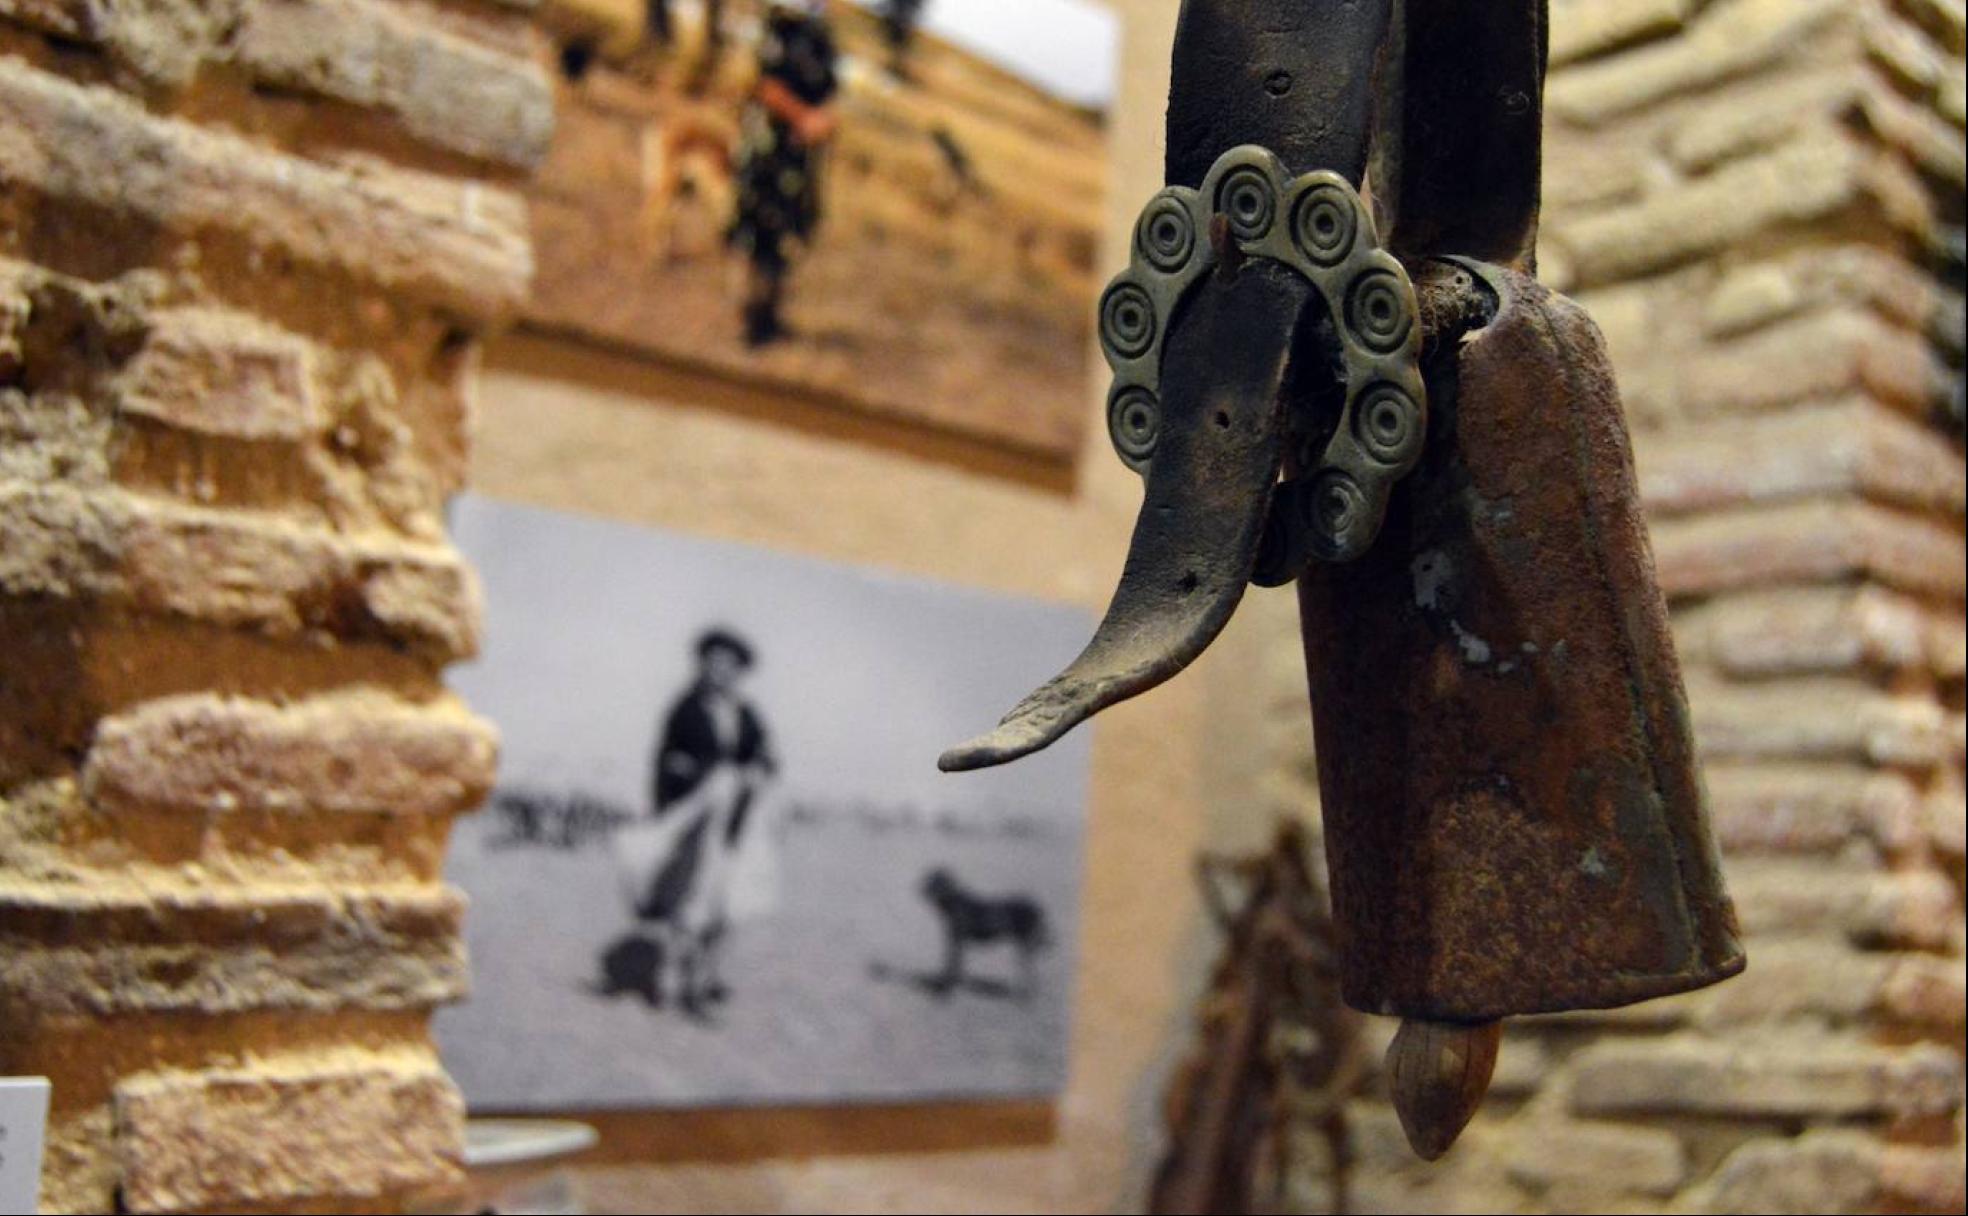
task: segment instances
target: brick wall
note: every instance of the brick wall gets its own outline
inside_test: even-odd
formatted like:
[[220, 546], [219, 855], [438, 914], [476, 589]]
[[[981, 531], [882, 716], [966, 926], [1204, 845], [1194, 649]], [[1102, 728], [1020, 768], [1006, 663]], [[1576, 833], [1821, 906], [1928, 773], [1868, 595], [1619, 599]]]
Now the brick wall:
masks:
[[438, 879], [449, 822], [488, 786], [495, 733], [443, 693], [440, 669], [473, 649], [478, 612], [472, 578], [446, 540], [441, 507], [462, 480], [478, 335], [520, 304], [531, 271], [524, 210], [514, 189], [551, 138], [551, 92], [525, 0], [0, 0], [0, 1074], [49, 1074], [55, 1083], [44, 1201], [50, 1211], [388, 1210], [456, 1182], [463, 1108], [425, 1038], [427, 1010], [465, 990], [459, 898]]
[[[1441, 1166], [1416, 1165], [1378, 1097], [1359, 1105], [1362, 1199], [1374, 1211], [1959, 1212], [1963, 1203], [1963, 457], [1957, 413], [1962, 340], [1963, 6], [1960, 0], [1553, 0], [1543, 274], [1586, 305], [1607, 333], [1625, 394], [1660, 570], [1672, 606], [1727, 871], [1745, 922], [1751, 967], [1742, 978], [1705, 992], [1624, 1011], [1512, 1022], [1489, 1107]], [[1304, 727], [1280, 728], [1277, 790], [1298, 809], [1312, 806]], [[1280, 705], [1300, 665], [1295, 633], [1273, 637]]]

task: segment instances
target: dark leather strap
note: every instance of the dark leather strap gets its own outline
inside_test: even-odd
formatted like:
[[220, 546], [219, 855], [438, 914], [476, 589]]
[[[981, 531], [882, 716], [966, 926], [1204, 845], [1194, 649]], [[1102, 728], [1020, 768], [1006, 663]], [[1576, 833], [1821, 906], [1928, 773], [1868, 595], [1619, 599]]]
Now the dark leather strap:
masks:
[[1533, 264], [1541, 179], [1541, 101], [1546, 62], [1546, 0], [1184, 0], [1176, 35], [1167, 121], [1167, 183], [1196, 187], [1220, 154], [1240, 144], [1261, 144], [1279, 155], [1291, 173], [1330, 168], [1360, 186], [1371, 162], [1371, 186], [1389, 247], [1410, 264], [1432, 256], [1461, 255], [1529, 271]]
[[1364, 173], [1374, 121], [1376, 62], [1389, 32], [1395, 0], [1183, 0], [1174, 49], [1167, 126], [1167, 184], [1197, 187], [1221, 153], [1241, 144], [1260, 144], [1278, 155], [1292, 174], [1323, 168], [1340, 173], [1357, 187]]
[[1546, 62], [1546, 0], [1402, 0], [1403, 13], [1383, 66], [1380, 116], [1372, 174], [1382, 230], [1391, 250], [1410, 264], [1431, 256], [1461, 255], [1527, 272], [1532, 271], [1541, 183], [1541, 101]]

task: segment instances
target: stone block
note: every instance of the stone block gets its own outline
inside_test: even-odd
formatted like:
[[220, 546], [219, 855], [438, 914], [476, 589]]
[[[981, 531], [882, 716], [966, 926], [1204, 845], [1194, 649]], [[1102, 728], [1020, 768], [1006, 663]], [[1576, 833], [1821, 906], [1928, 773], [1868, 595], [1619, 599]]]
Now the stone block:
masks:
[[1717, 1042], [1687, 1039], [1651, 1042], [1601, 1042], [1585, 1048], [1574, 1059], [1570, 1105], [1574, 1114], [1589, 1116], [1674, 1115], [1757, 1120], [1886, 1118], [1951, 1114], [1961, 1107], [1962, 1062], [1955, 1052], [1929, 1043], [1906, 1048], [1878, 1046], [1799, 1032], [1779, 1038], [1758, 1035], [1752, 1042]]
[[1544, 1192], [1567, 1191], [1592, 1196], [1596, 1203], [1608, 1195], [1670, 1196], [1681, 1187], [1688, 1174], [1687, 1154], [1677, 1136], [1662, 1130], [1609, 1123], [1547, 1120], [1528, 1127], [1514, 1128], [1505, 1151], [1508, 1174], [1522, 1184]]
[[317, 435], [324, 423], [316, 398], [308, 343], [240, 314], [189, 307], [158, 313], [148, 319], [148, 336], [117, 378], [115, 396], [118, 409], [176, 428], [229, 439], [297, 443]]
[[1865, 88], [1865, 77], [1856, 64], [1840, 63], [1824, 69], [1776, 74], [1767, 80], [1733, 90], [1724, 104], [1694, 108], [1673, 128], [1666, 145], [1670, 158], [1685, 173], [1693, 177], [1735, 158], [1773, 148], [1812, 126], [1822, 130], [1844, 120], [1857, 106]]
[[492, 787], [498, 738], [492, 725], [451, 703], [420, 707], [381, 693], [358, 692], [316, 698], [289, 705], [197, 694], [146, 703], [101, 721], [81, 771], [82, 790], [96, 807], [113, 814], [156, 813], [210, 815], [243, 812], [451, 815], [474, 807]]
[[1937, 640], [1926, 608], [1917, 600], [1880, 587], [1822, 586], [1735, 593], [1686, 609], [1673, 620], [1679, 652], [1685, 664], [1707, 664], [1730, 676], [1751, 677], [1879, 671], [1941, 671], [1947, 658], [1936, 650]]
[[1959, 74], [1960, 62], [1951, 63], [1945, 51], [1913, 24], [1905, 20], [1884, 4], [1865, 5], [1862, 26], [1865, 50], [1869, 59], [1883, 68], [1902, 87], [1916, 94], [1928, 93], [1950, 74]]
[[0, 977], [0, 1015], [22, 1028], [40, 1019], [137, 1013], [217, 1014], [263, 1010], [422, 1010], [463, 997], [468, 988], [464, 947], [460, 934], [463, 900], [457, 892], [433, 886], [334, 892], [270, 887], [191, 888], [152, 883], [36, 884], [9, 880], [0, 884], [0, 944], [10, 963]]
[[1614, 210], [1558, 219], [1554, 233], [1572, 253], [1578, 284], [1586, 286], [1631, 279], [1734, 246], [1763, 231], [1822, 220], [1863, 200], [1869, 184], [1869, 157], [1849, 136], [1827, 130], [1808, 132], [1768, 152], [1735, 161], [1702, 178]]
[[1688, 688], [1697, 745], [1706, 758], [1742, 760], [1859, 760], [1877, 764], [1917, 768], [1937, 766], [1947, 758], [1944, 712], [1931, 698], [1882, 692], [1868, 681], [1830, 678], [1798, 679], [1747, 684], [1691, 679]]
[[1881, 1004], [1883, 990], [1894, 963], [1892, 956], [1860, 953], [1837, 941], [1759, 940], [1755, 930], [1749, 930], [1748, 948], [1754, 962], [1743, 974], [1704, 992], [1696, 1024], [1718, 1033], [1743, 1032], [1745, 1027], [1804, 1021], [1839, 1027], [1863, 1023]]
[[1849, 21], [1855, 16], [1847, 0], [1725, 0], [1710, 5], [1684, 34], [1600, 63], [1580, 65], [1555, 77], [1546, 91], [1548, 110], [1569, 121], [1592, 127], [1675, 96], [1704, 89], [1782, 60], [1828, 28]]
[[1873, 1209], [1878, 1201], [1881, 1146], [1876, 1140], [1855, 1132], [1824, 1130], [1793, 1139], [1765, 1138], [1751, 1140], [1730, 1154], [1699, 1193], [1693, 1210], [1735, 1216], [1781, 1212], [1812, 1216], [1834, 1216]]
[[[1885, 870], [1863, 864], [1833, 864], [1822, 860], [1732, 857], [1728, 867], [1731, 894], [1736, 901], [1745, 932], [1754, 943], [1780, 938], [1807, 939], [1827, 949], [1842, 950], [1850, 946], [1872, 949], [1909, 948], [1946, 951], [1960, 916], [1960, 904], [1952, 887], [1941, 873], [1925, 867]], [[1762, 949], [1752, 949], [1761, 964]]]
[[[1883, 978], [1877, 994], [1876, 1008], [1881, 1017], [1900, 1028], [1913, 1027], [1959, 1040], [1968, 1015], [1968, 980], [1960, 957], [1906, 955], [1894, 959]], [[1954, 908], [1956, 922], [1960, 920], [1960, 906]]]
[[1703, 309], [1704, 328], [1712, 335], [1724, 337], [1755, 329], [1772, 321], [1793, 315], [1805, 306], [1807, 298], [1798, 268], [1783, 262], [1760, 262], [1725, 272], [1705, 302]]
[[1704, 305], [1704, 326], [1711, 335], [1726, 336], [1760, 328], [1771, 322], [1804, 313], [1844, 311], [1868, 312], [1892, 321], [1899, 330], [1929, 333], [1945, 324], [1941, 314], [1960, 299], [1944, 290], [1923, 268], [1894, 251], [1865, 245], [1813, 242], [1783, 255], [1726, 267]]
[[[1891, 409], [1861, 398], [1746, 419], [1732, 419], [1680, 428], [1637, 445], [1635, 455], [1643, 504], [1656, 514], [1674, 514], [1787, 499], [1853, 494], [1918, 509], [1959, 515], [1968, 499], [1968, 478], [1955, 447], [1944, 435]], [[1747, 365], [1735, 373], [1747, 380], [1754, 371]]]
[[1551, 8], [1548, 59], [1553, 69], [1681, 30], [1695, 5], [1692, 0], [1563, 0]]
[[1934, 519], [1866, 503], [1816, 500], [1737, 509], [1692, 517], [1657, 521], [1651, 532], [1659, 579], [1666, 596], [1674, 599], [1790, 583], [1823, 583], [1869, 578], [1904, 591], [1960, 599], [1968, 582], [1968, 553], [1959, 530]]
[[[1959, 861], [1968, 851], [1968, 799], [1964, 791], [1958, 765], [1953, 773], [1944, 775], [1929, 795], [1925, 807], [1928, 839], [1942, 855]], [[1962, 718], [1956, 714], [1955, 724], [1958, 730]]]
[[475, 651], [480, 608], [476, 584], [456, 552], [447, 546], [344, 536], [270, 515], [187, 506], [109, 490], [87, 493], [59, 486], [0, 484], [0, 530], [11, 542], [0, 554], [0, 593], [114, 604], [144, 612], [287, 636], [318, 631], [349, 640], [385, 640], [450, 660]]
[[[1958, 194], [1968, 182], [1968, 147], [1964, 147], [1960, 130], [1928, 107], [1911, 102], [1890, 91], [1874, 87], [1864, 98], [1862, 113], [1871, 131], [1887, 144], [1897, 150], [1929, 177], [1952, 186]], [[1958, 76], [1962, 69], [1957, 62], [1955, 72]]]
[[1860, 841], [1888, 853], [1904, 851], [1919, 842], [1920, 793], [1907, 775], [1854, 764], [1828, 764], [1709, 762], [1703, 771], [1710, 794], [1714, 829], [1726, 854], [1795, 854], [1838, 853]]
[[535, 168], [546, 154], [554, 124], [553, 88], [539, 62], [502, 53], [452, 33], [420, 16], [414, 8], [375, 0], [291, 0], [280, 5], [248, 4], [228, 49], [236, 61], [263, 83], [390, 114], [415, 137], [437, 147], [516, 168]]
[[1920, 329], [1898, 326], [1865, 309], [1849, 307], [1775, 323], [1689, 357], [1674, 380], [1685, 411], [1693, 416], [1754, 413], [1802, 403], [1862, 394], [1899, 406], [1915, 416], [1924, 415], [1937, 398], [1943, 373]]
[[1, 197], [23, 190], [48, 200], [41, 213], [58, 220], [64, 203], [92, 207], [130, 223], [152, 225], [191, 237], [213, 232], [258, 248], [279, 250], [301, 263], [448, 309], [475, 322], [510, 314], [524, 297], [532, 268], [524, 205], [516, 195], [479, 183], [461, 182], [351, 157], [333, 165], [286, 155], [240, 138], [153, 114], [113, 90], [73, 83], [11, 59], [0, 63], [0, 110], [10, 117], [0, 136], [0, 155], [10, 167]]
[[1945, 1146], [1888, 1144], [1880, 1150], [1879, 1173], [1880, 1191], [1893, 1210], [1950, 1212], [1962, 1210], [1968, 1203], [1968, 1185], [1965, 1181], [1962, 1146], [1958, 1130], [1955, 1144]]
[[100, 0], [0, 0], [0, 17], [66, 40], [100, 48], [148, 84], [178, 89], [191, 84], [223, 38], [237, 5], [231, 3], [215, 4], [205, 0], [145, 0], [141, 2], [105, 3]]
[[141, 1213], [331, 1201], [371, 1203], [400, 1192], [457, 1182], [462, 1151], [462, 1100], [433, 1060], [349, 1056], [320, 1060], [272, 1061], [255, 1070], [165, 1073], [124, 1079], [115, 1089], [115, 1132], [124, 1210]]

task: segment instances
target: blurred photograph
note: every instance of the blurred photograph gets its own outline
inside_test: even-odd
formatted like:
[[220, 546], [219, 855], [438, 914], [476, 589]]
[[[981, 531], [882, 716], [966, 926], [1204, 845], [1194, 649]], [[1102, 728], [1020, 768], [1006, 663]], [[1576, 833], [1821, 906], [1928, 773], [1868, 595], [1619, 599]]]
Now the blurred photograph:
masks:
[[986, 595], [468, 495], [454, 506], [453, 527], [484, 581], [489, 625], [481, 658], [455, 671], [452, 687], [501, 723], [502, 772], [485, 808], [457, 826], [447, 874], [473, 901], [467, 941], [480, 981], [471, 1000], [438, 1016], [439, 1043], [468, 1100], [487, 1110], [798, 1103], [1050, 1094], [1065, 1078], [1084, 815], [1085, 747], [958, 788], [939, 782], [931, 761], [942, 737], [1009, 695], [1007, 657], [1035, 645], [1064, 656], [1089, 623], [1079, 610]]

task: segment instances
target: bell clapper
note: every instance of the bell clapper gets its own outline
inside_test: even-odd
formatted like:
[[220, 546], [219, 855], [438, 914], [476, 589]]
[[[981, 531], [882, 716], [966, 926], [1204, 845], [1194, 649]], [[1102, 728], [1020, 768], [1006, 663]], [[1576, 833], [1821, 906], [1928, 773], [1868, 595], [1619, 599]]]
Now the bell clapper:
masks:
[[1477, 1109], [1490, 1085], [1501, 1036], [1502, 1022], [1458, 1023], [1405, 1018], [1387, 1050], [1386, 1061], [1393, 1103], [1406, 1136], [1413, 1150], [1425, 1160], [1437, 1160], [1452, 1146]]

